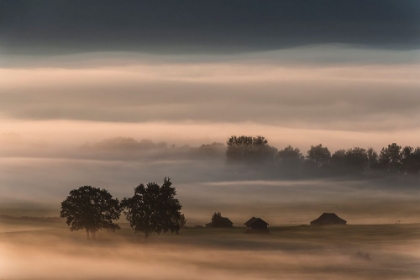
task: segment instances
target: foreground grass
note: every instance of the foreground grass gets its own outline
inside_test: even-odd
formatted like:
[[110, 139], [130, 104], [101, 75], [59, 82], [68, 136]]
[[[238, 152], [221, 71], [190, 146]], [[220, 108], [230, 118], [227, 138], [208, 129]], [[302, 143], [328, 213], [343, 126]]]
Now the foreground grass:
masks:
[[321, 227], [304, 226], [270, 227], [270, 234], [258, 235], [244, 234], [244, 228], [211, 229], [207, 228], [183, 228], [179, 235], [173, 234], [153, 235], [146, 242], [142, 235], [135, 235], [127, 224], [122, 224], [122, 229], [114, 233], [99, 231], [97, 241], [87, 241], [84, 231], [71, 232], [63, 222], [51, 223], [8, 219], [0, 221], [0, 262], [0, 279], [171, 279], [372, 279], [420, 279], [420, 225], [356, 225]]

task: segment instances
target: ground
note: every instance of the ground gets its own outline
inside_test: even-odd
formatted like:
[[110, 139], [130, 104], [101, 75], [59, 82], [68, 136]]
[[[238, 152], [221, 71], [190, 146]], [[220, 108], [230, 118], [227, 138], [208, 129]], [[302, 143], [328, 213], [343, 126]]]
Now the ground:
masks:
[[53, 221], [9, 219], [1, 218], [0, 223], [0, 279], [182, 279], [364, 279], [420, 279], [420, 224], [382, 225], [356, 225], [317, 227], [307, 225], [297, 226], [270, 227], [270, 234], [258, 235], [243, 234], [245, 228], [183, 228], [179, 235], [174, 234], [152, 235], [146, 243], [142, 236], [136, 236], [126, 224], [122, 224], [122, 230], [115, 233], [100, 231], [96, 241], [87, 241], [84, 231], [71, 232], [63, 222]]

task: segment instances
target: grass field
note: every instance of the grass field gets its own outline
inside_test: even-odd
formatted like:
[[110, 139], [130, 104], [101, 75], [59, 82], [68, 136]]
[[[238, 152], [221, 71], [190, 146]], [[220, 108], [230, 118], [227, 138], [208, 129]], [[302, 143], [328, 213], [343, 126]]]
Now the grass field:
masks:
[[87, 241], [84, 231], [71, 232], [63, 222], [49, 222], [38, 220], [0, 219], [0, 279], [182, 279], [420, 279], [420, 225], [354, 225], [325, 227], [293, 226], [270, 228], [271, 234], [255, 235], [244, 234], [244, 228], [215, 229], [201, 228], [185, 228], [177, 235], [168, 234], [151, 236], [146, 243], [142, 236], [136, 236], [125, 223], [121, 230], [115, 233], [100, 231], [96, 241]]

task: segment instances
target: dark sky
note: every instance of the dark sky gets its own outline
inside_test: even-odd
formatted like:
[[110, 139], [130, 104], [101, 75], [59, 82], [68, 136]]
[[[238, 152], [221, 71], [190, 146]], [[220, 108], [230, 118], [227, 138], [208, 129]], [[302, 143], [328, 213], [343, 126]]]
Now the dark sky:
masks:
[[148, 1], [112, 1], [104, 0], [78, 1], [27, 1], [12, 0], [0, 2], [0, 48], [7, 53], [28, 54], [51, 54], [74, 53], [90, 51], [135, 51], [165, 53], [219, 53], [249, 51], [274, 50], [297, 46], [338, 43], [372, 48], [403, 49], [417, 49], [420, 45], [420, 2], [416, 0], [339, 0], [327, 0], [307, 1], [303, 0], [283, 1], [220, 1], [216, 0], [208, 1], [195, 0], [189, 1], [158, 0]]

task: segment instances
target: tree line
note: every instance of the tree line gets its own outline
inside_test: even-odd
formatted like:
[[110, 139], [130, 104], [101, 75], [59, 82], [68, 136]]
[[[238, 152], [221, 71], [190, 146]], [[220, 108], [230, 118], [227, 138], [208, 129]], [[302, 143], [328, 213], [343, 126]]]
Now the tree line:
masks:
[[268, 140], [262, 136], [232, 136], [227, 140], [226, 158], [229, 163], [249, 164], [265, 168], [275, 169], [279, 174], [292, 176], [315, 175], [362, 175], [366, 176], [384, 174], [413, 175], [420, 175], [420, 147], [414, 148], [410, 146], [403, 147], [393, 142], [387, 146], [382, 148], [378, 153], [372, 148], [365, 149], [358, 147], [347, 149], [339, 149], [333, 153], [326, 147], [321, 144], [311, 146], [304, 156], [301, 150], [290, 145], [280, 150], [268, 144]]
[[168, 232], [175, 233], [179, 233], [180, 228], [186, 224], [185, 216], [180, 211], [182, 207], [176, 197], [176, 191], [169, 178], [165, 178], [162, 185], [153, 182], [146, 185], [141, 184], [134, 189], [134, 196], [125, 198], [120, 201], [112, 196], [107, 190], [88, 186], [83, 186], [77, 189], [70, 191], [69, 195], [61, 204], [61, 208], [60, 217], [66, 218], [66, 222], [71, 231], [86, 229], [87, 239], [96, 238], [96, 233], [100, 230], [105, 229], [113, 232], [120, 229], [119, 225], [114, 222], [120, 218], [121, 213], [124, 213], [131, 227], [135, 233], [143, 233], [146, 239], [152, 233], [158, 234]]

